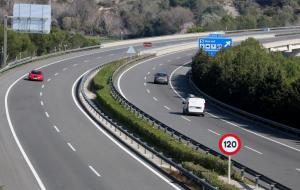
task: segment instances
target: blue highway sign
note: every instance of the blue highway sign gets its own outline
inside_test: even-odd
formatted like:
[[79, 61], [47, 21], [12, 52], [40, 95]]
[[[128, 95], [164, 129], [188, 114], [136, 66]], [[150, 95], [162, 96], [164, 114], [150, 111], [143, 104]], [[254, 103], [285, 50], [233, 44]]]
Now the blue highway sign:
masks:
[[232, 46], [232, 39], [230, 38], [221, 37], [220, 35], [212, 34], [214, 35], [209, 35], [209, 37], [205, 38], [199, 38], [198, 41], [198, 46], [199, 50], [200, 48], [204, 50], [206, 52], [211, 56], [215, 56], [219, 50], [220, 51], [223, 48], [228, 48]]

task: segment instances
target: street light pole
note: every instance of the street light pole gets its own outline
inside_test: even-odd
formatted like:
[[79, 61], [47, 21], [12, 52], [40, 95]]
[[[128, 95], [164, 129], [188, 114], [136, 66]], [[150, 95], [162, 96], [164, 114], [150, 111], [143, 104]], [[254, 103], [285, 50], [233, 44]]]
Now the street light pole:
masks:
[[5, 67], [6, 66], [7, 56], [7, 22], [8, 16], [4, 16], [4, 39], [3, 44], [4, 42], [3, 47], [3, 63], [2, 67]]

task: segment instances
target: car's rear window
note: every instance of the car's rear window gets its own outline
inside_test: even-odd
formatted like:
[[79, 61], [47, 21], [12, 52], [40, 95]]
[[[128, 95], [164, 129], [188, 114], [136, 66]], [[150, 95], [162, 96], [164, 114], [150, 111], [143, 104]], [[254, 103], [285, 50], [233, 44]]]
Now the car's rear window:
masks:
[[34, 71], [30, 72], [33, 74], [41, 74], [41, 71]]
[[165, 73], [158, 73], [155, 75], [160, 76], [167, 76], [167, 74]]

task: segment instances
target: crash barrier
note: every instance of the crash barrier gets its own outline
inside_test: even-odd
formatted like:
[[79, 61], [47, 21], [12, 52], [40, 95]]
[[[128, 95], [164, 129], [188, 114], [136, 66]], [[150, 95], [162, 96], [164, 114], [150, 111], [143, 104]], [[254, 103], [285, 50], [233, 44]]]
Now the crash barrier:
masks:
[[[89, 99], [86, 93], [86, 85], [87, 81], [93, 73], [97, 72], [105, 65], [102, 65], [95, 68], [90, 71], [81, 79], [77, 89], [77, 98], [85, 110], [92, 118], [95, 121], [116, 138], [122, 141], [129, 148], [133, 151], [141, 156], [149, 162], [152, 165], [159, 169], [164, 173], [169, 176], [169, 174], [162, 170], [163, 165], [168, 165], [164, 168], [167, 168], [171, 170], [175, 170], [179, 173], [184, 176], [188, 179], [201, 186], [205, 190], [217, 190], [218, 188], [211, 185], [205, 181], [184, 168], [179, 164], [163, 155], [163, 153], [157, 151], [142, 140], [136, 137], [132, 133], [128, 132], [125, 128], [119, 125], [113, 121], [113, 118], [108, 117], [105, 112], [96, 106], [93, 101]], [[113, 98], [114, 97], [124, 105], [126, 103], [120, 98], [118, 98], [119, 95], [113, 89], [112, 94]], [[141, 112], [137, 112], [133, 107], [127, 107], [130, 111], [135, 113], [139, 118], [144, 116]], [[136, 58], [128, 62], [128, 64], [139, 61], [141, 58]], [[112, 84], [112, 80], [110, 80], [110, 84]], [[176, 179], [171, 176], [171, 178]], [[148, 156], [145, 155], [148, 154]]]
[[[208, 147], [185, 135], [170, 127], [151, 116], [146, 113], [137, 107], [122, 96], [113, 83], [117, 79], [114, 77], [118, 74], [115, 72], [112, 78], [109, 83], [112, 90], [112, 94], [115, 98], [118, 101], [127, 108], [133, 112], [139, 117], [143, 119], [159, 129], [181, 141], [185, 143], [195, 149], [205, 153], [213, 155], [220, 158], [224, 160], [228, 160], [227, 156], [224, 155]], [[264, 175], [236, 161], [232, 160], [232, 164], [236, 171], [240, 171], [242, 178], [246, 177], [250, 179], [254, 182], [256, 186], [260, 186], [272, 190], [278, 189], [279, 190], [292, 190], [281, 183], [275, 181]], [[119, 73], [122, 69], [117, 70]]]
[[254, 121], [258, 122], [267, 126], [271, 126], [273, 128], [279, 129], [279, 130], [294, 136], [300, 137], [300, 130], [298, 129], [293, 128], [283, 124], [258, 116], [245, 111], [229, 105], [222, 102], [210, 96], [204, 92], [199, 89], [194, 83], [192, 80], [191, 74], [189, 71], [188, 75], [189, 79], [189, 83], [190, 85], [194, 90], [195, 91], [200, 94], [208, 100], [209, 100], [209, 102], [214, 104], [231, 112], [236, 113], [239, 115], [244, 116], [247, 118], [249, 118]]

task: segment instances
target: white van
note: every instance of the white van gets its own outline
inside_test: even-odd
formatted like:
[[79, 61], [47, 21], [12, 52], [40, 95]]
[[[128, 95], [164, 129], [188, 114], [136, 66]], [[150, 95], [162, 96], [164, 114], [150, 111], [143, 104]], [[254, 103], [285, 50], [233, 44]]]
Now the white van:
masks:
[[184, 101], [183, 102], [183, 114], [195, 115], [199, 115], [204, 116], [205, 104], [205, 99], [192, 96], [190, 96]]

